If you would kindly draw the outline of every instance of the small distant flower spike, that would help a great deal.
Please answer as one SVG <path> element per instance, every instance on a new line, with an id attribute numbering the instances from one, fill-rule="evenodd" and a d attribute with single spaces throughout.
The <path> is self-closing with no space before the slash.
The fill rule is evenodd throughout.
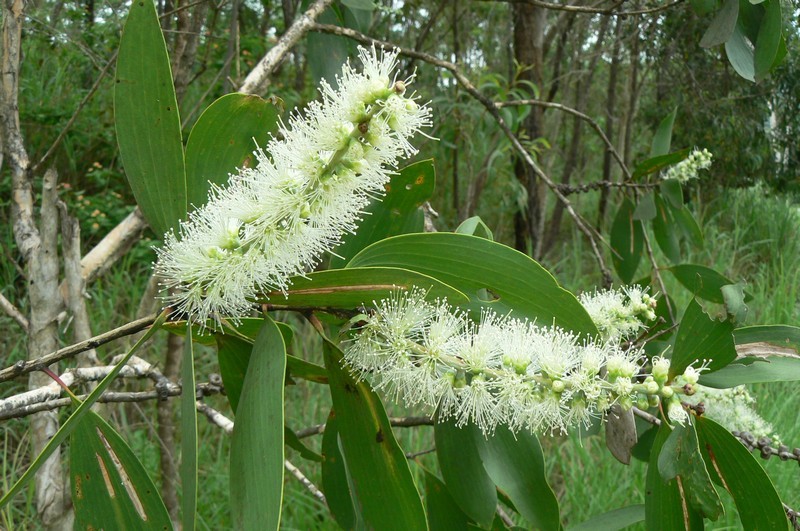
<path id="1" fill-rule="evenodd" d="M 662 174 L 663 180 L 676 180 L 681 183 L 685 183 L 691 180 L 698 178 L 699 171 L 710 167 L 712 163 L 712 154 L 706 149 L 699 150 L 695 149 L 690 153 L 688 157 L 670 168 Z"/>
<path id="2" fill-rule="evenodd" d="M 750 432 L 755 438 L 768 437 L 780 444 L 780 439 L 776 434 L 772 425 L 757 414 L 754 407 L 756 402 L 745 386 L 741 386 L 725 389 L 716 389 L 698 385 L 694 394 L 684 400 L 694 405 L 704 403 L 704 414 L 730 431 L 736 430 Z"/>
<path id="3" fill-rule="evenodd" d="M 359 48 L 360 72 L 346 63 L 335 89 L 323 81 L 320 101 L 309 103 L 304 116 L 296 111 L 264 150 L 256 150 L 256 167 L 238 169 L 225 187 L 212 187 L 207 204 L 194 211 L 175 233 L 168 233 L 154 269 L 164 288 L 171 290 L 166 301 L 198 322 L 245 315 L 261 292 L 287 290 L 290 277 L 302 274 L 317 264 L 322 254 L 339 244 L 343 235 L 354 232 L 370 199 L 381 195 L 399 159 L 417 152 L 409 138 L 431 125 L 429 107 L 417 104 L 415 95 L 407 90 L 414 76 L 399 81 L 393 72 L 397 64 L 397 52 Z"/>

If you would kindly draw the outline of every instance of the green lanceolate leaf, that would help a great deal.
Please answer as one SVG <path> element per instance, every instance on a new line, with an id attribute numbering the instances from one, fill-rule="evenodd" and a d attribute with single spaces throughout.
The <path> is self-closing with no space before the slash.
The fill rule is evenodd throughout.
<path id="1" fill-rule="evenodd" d="M 429 299 L 445 298 L 453 304 L 462 304 L 468 301 L 467 296 L 454 287 L 428 275 L 408 269 L 397 267 L 363 267 L 351 268 L 345 269 L 329 270 L 310 273 L 303 277 L 292 278 L 292 284 L 285 294 L 278 292 L 269 294 L 269 302 L 272 307 L 286 309 L 310 307 L 344 309 L 356 309 L 364 305 L 370 305 L 373 301 L 387 298 L 398 289 L 406 290 L 416 287 L 426 290 Z"/>
<path id="2" fill-rule="evenodd" d="M 683 208 L 683 190 L 680 182 L 676 179 L 668 179 L 661 182 L 659 188 L 660 193 L 667 203 L 677 209 Z"/>
<path id="3" fill-rule="evenodd" d="M 454 501 L 446 486 L 441 480 L 428 470 L 425 470 L 425 497 L 429 528 L 432 531 L 448 531 L 460 529 L 466 529 L 469 521 L 467 516 Z"/>
<path id="4" fill-rule="evenodd" d="M 655 201 L 657 213 L 653 221 L 653 231 L 659 247 L 667 258 L 672 262 L 679 262 L 681 257 L 680 246 L 676 224 L 673 214 L 673 207 L 665 202 L 660 197 L 656 197 Z"/>
<path id="5" fill-rule="evenodd" d="M 51 438 L 33 462 L 7 493 L 0 500 L 0 508 L 4 507 L 27 483 L 59 445 L 67 439 L 84 416 L 89 413 L 91 407 L 110 385 L 135 352 L 159 330 L 166 319 L 168 313 L 164 311 L 155 321 L 149 330 L 142 336 L 109 373 L 95 388 L 89 395 L 75 410 Z"/>
<path id="6" fill-rule="evenodd" d="M 342 354 L 336 346 L 325 339 L 323 346 L 331 396 L 338 426 L 341 448 L 350 481 L 353 498 L 357 500 L 359 512 L 366 528 L 388 530 L 428 529 L 423 506 L 404 453 L 395 439 L 389 420 L 378 397 L 364 381 L 357 382 L 342 364 Z"/>
<path id="7" fill-rule="evenodd" d="M 670 367 L 670 377 L 682 374 L 687 366 L 697 362 L 698 365 L 708 359 L 707 369 L 709 373 L 727 365 L 737 357 L 732 333 L 734 325 L 729 321 L 715 321 L 705 314 L 699 304 L 693 299 L 689 304 L 681 321 L 675 340 Z"/>
<path id="8" fill-rule="evenodd" d="M 473 216 L 463 221 L 455 230 L 456 233 L 472 235 L 487 239 L 491 241 L 495 241 L 492 232 L 479 216 Z"/>
<path id="9" fill-rule="evenodd" d="M 725 43 L 725 49 L 729 62 L 736 72 L 743 78 L 750 81 L 755 81 L 754 49 L 745 34 L 745 29 L 739 20 L 736 25 L 730 37 Z"/>
<path id="10" fill-rule="evenodd" d="M 346 267 L 398 267 L 413 270 L 444 282 L 468 296 L 469 304 L 461 305 L 477 314 L 487 306 L 502 315 L 512 311 L 515 317 L 526 318 L 548 325 L 553 324 L 582 335 L 591 336 L 598 334 L 595 325 L 575 296 L 561 287 L 549 272 L 529 257 L 504 245 L 474 236 L 450 233 L 427 233 L 398 236 L 384 240 L 363 249 Z"/>
<path id="11" fill-rule="evenodd" d="M 322 469 L 322 485 L 326 498 L 326 502 L 334 518 L 342 529 L 349 530 L 357 528 L 358 516 L 354 509 L 354 503 L 343 456 L 339 445 L 338 428 L 333 410 L 332 409 L 323 432 L 322 451 L 323 456 Z"/>
<path id="12" fill-rule="evenodd" d="M 718 484 L 730 492 L 738 510 L 743 528 L 750 530 L 787 530 L 788 522 L 780 498 L 767 474 L 754 457 L 739 440 L 724 428 L 710 419 L 702 417 L 697 419 L 697 430 L 700 448 L 712 479 Z"/>
<path id="13" fill-rule="evenodd" d="M 495 484 L 487 472 L 480 453 L 477 442 L 483 435 L 478 427 L 471 424 L 460 428 L 456 427 L 453 418 L 435 423 L 434 430 L 438 461 L 449 494 L 462 511 L 484 528 L 491 526 L 496 511 L 497 497 Z"/>
<path id="14" fill-rule="evenodd" d="M 632 177 L 635 180 L 640 178 L 657 172 L 673 164 L 675 164 L 685 159 L 690 154 L 690 149 L 684 149 L 679 151 L 663 155 L 655 156 L 645 160 L 638 164 L 635 168 Z"/>
<path id="15" fill-rule="evenodd" d="M 258 96 L 238 93 L 232 93 L 221 97 L 212 103 L 200 116 L 191 131 L 186 144 L 186 180 L 189 207 L 197 208 L 207 202 L 210 184 L 222 185 L 228 181 L 228 176 L 238 168 L 256 166 L 254 151 L 258 146 L 264 147 L 270 139 L 270 133 L 277 132 L 279 111 L 274 102 L 265 100 Z"/>
<path id="16" fill-rule="evenodd" d="M 700 512 L 707 518 L 715 521 L 723 512 L 722 503 L 716 490 L 713 485 L 705 463 L 700 452 L 697 434 L 693 423 L 687 421 L 686 425 L 676 424 L 664 444 L 658 457 L 658 468 L 663 480 L 668 481 L 681 476 L 684 495 L 692 508 Z"/>
<path id="17" fill-rule="evenodd" d="M 663 422 L 657 433 L 650 455 L 650 461 L 646 477 L 645 500 L 645 520 L 647 529 L 656 529 L 666 531 L 700 531 L 704 529 L 702 516 L 690 506 L 689 502 L 681 493 L 683 479 L 677 478 L 665 482 L 659 472 L 658 462 L 663 446 L 670 435 L 671 429 Z"/>
<path id="18" fill-rule="evenodd" d="M 568 527 L 568 531 L 616 531 L 625 529 L 645 519 L 645 507 L 642 503 L 617 509 L 591 517 L 591 518 L 577 525 Z"/>
<path id="19" fill-rule="evenodd" d="M 615 269 L 621 280 L 628 285 L 633 279 L 641 258 L 644 240 L 642 224 L 633 218 L 634 207 L 631 201 L 626 198 L 621 205 L 614 219 L 611 230 L 610 241 L 612 252 L 612 261 Z"/>
<path id="20" fill-rule="evenodd" d="M 506 426 L 501 426 L 488 438 L 475 429 L 471 432 L 477 438 L 476 445 L 484 467 L 487 473 L 497 487 L 507 495 L 521 515 L 538 529 L 558 529 L 560 524 L 559 505 L 554 493 L 547 482 L 547 476 L 541 447 L 536 436 L 526 431 L 513 434 Z"/>
<path id="21" fill-rule="evenodd" d="M 785 381 L 800 381 L 800 328 L 786 325 L 741 327 L 733 332 L 739 359 L 719 371 L 706 376 L 701 375 L 700 383 L 707 386 L 723 388 L 746 384 Z"/>
<path id="22" fill-rule="evenodd" d="M 653 192 L 649 192 L 640 197 L 636 206 L 633 217 L 635 220 L 642 221 L 648 221 L 656 217 L 657 213 L 656 206 L 655 197 Z"/>
<path id="23" fill-rule="evenodd" d="M 754 59 L 755 79 L 757 82 L 763 80 L 773 67 L 780 49 L 782 37 L 782 28 L 781 5 L 780 0 L 767 0 L 762 4 L 765 8 L 765 12 L 760 25 L 757 39 L 755 45 Z"/>
<path id="24" fill-rule="evenodd" d="M 679 282 L 697 297 L 720 304 L 724 303 L 724 298 L 721 289 L 724 286 L 735 283 L 723 275 L 710 268 L 703 266 L 691 264 L 681 264 L 673 266 L 668 269 L 675 277 Z"/>
<path id="25" fill-rule="evenodd" d="M 286 445 L 295 450 L 305 459 L 316 462 L 323 462 L 323 457 L 306 446 L 289 426 L 284 426 L 284 440 Z"/>
<path id="26" fill-rule="evenodd" d="M 181 366 L 181 383 L 182 387 L 181 400 L 181 452 L 180 473 L 182 489 L 181 508 L 182 529 L 186 531 L 193 531 L 195 527 L 197 500 L 198 458 L 197 446 L 198 442 L 194 360 L 191 326 L 187 324 L 187 334 L 184 343 L 184 353 Z"/>
<path id="27" fill-rule="evenodd" d="M 231 507 L 235 527 L 239 529 L 279 529 L 283 491 L 284 453 L 284 379 L 286 364 L 286 353 L 282 335 L 273 320 L 265 316 L 262 329 L 254 342 L 238 406 L 231 443 L 230 462 L 230 478 Z"/>
<path id="28" fill-rule="evenodd" d="M 331 259 L 331 268 L 344 267 L 352 257 L 371 244 L 391 236 L 424 231 L 424 216 L 419 207 L 433 195 L 435 183 L 435 168 L 431 159 L 415 163 L 404 168 L 386 185 L 386 195 L 379 201 L 373 201 L 368 207 L 356 234 L 346 236 L 343 243 L 335 249 L 335 255 Z"/>
<path id="29" fill-rule="evenodd" d="M 172 530 L 172 525 L 169 515 L 156 487 L 135 454 L 115 430 L 93 411 L 89 411 L 76 425 L 70 437 L 69 459 L 73 506 L 75 510 L 75 529 L 131 529 Z"/>
<path id="30" fill-rule="evenodd" d="M 167 51 L 153 0 L 136 0 L 131 3 L 130 12 L 122 34 L 117 62 L 114 97 L 115 125 L 120 152 L 127 177 L 139 207 L 156 234 L 160 235 L 177 226 L 187 213 L 187 192 L 180 120 Z"/>
<path id="31" fill-rule="evenodd" d="M 672 133 L 674 124 L 678 109 L 676 108 L 662 120 L 654 136 L 651 146 L 651 157 L 663 156 L 669 154 L 671 145 Z"/>
<path id="32" fill-rule="evenodd" d="M 715 16 L 702 38 L 700 42 L 701 47 L 708 48 L 722 44 L 729 40 L 735 28 L 739 13 L 739 0 L 725 0 L 723 6 Z"/>

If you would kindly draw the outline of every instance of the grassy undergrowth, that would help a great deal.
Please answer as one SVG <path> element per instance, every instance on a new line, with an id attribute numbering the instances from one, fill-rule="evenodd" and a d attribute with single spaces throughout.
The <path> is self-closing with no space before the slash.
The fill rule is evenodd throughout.
<path id="1" fill-rule="evenodd" d="M 748 324 L 799 324 L 800 316 L 800 206 L 788 198 L 776 197 L 757 188 L 724 192 L 719 198 L 705 204 L 695 200 L 695 209 L 700 213 L 707 243 L 705 249 L 689 251 L 687 262 L 709 265 L 736 281 L 745 281 L 753 299 L 749 304 Z M 575 436 L 542 439 L 552 484 L 560 499 L 564 523 L 576 524 L 596 514 L 627 505 L 643 503 L 645 466 L 637 461 L 626 467 L 612 458 L 599 435 L 581 439 Z M 90 289 L 94 332 L 100 332 L 132 319 L 148 276 L 148 243 L 139 244 L 134 259 L 125 259 Z M 200 450 L 199 529 L 228 529 L 232 527 L 228 503 L 228 462 L 230 438 L 200 417 Z M 799 399 L 795 382 L 753 386 L 760 414 L 772 424 L 788 445 L 800 446 L 800 425 L 796 423 Z M 114 422 L 153 475 L 157 479 L 159 455 L 155 439 L 155 403 L 144 403 L 113 407 Z M 576 234 L 546 264 L 569 290 L 579 291 L 596 285 L 598 275 L 585 242 Z M 300 381 L 286 389 L 286 416 L 288 425 L 295 430 L 324 422 L 331 405 L 326 386 Z M 287 473 L 283 521 L 283 529 L 336 529 L 325 507 Z M 25 419 L 3 422 L 3 490 L 7 489 L 12 478 L 18 477 L 30 459 Z M 797 463 L 772 459 L 764 463 L 785 503 L 800 508 Z M 0 513 L 0 527 L 7 529 L 36 529 L 31 489 Z M 296 330 L 291 352 L 315 363 L 322 363 L 319 340 L 299 318 L 288 316 Z M 0 315 L 0 327 L 7 332 L 0 339 L 5 355 L 4 367 L 25 356 L 23 337 L 10 319 Z M 395 429 L 398 439 L 406 452 L 419 452 L 434 447 L 431 427 Z M 213 349 L 197 349 L 197 380 L 204 381 L 219 370 Z M 303 460 L 296 452 L 287 448 L 287 457 L 317 485 L 321 483 L 319 465 Z M 732 503 L 726 499 L 726 516 L 709 526 L 714 529 L 741 529 Z M 7 263 L 0 273 L 6 287 L 3 294 L 12 299 L 20 277 Z M 666 273 L 664 279 L 679 308 L 685 307 L 691 296 Z M 154 363 L 163 358 L 165 340 L 162 336 L 141 355 Z M 210 397 L 207 403 L 230 416 L 230 409 L 224 397 Z M 437 470 L 435 453 L 416 458 L 423 466 Z M 389 415 L 420 414 L 387 402 Z M 101 349 L 102 360 L 123 351 L 124 344 Z M 2 397 L 22 391 L 23 382 L 3 386 Z M 321 435 L 304 440 L 314 451 L 320 451 Z M 412 469 L 419 479 L 422 468 L 412 463 Z M 10 234 L 3 234 L 5 243 L 10 246 Z"/>

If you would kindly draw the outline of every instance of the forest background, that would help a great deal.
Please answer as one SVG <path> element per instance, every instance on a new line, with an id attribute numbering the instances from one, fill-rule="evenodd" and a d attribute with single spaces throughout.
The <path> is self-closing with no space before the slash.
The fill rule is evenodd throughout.
<path id="1" fill-rule="evenodd" d="M 587 241 L 552 193 L 519 159 L 488 109 L 455 76 L 465 76 L 476 93 L 500 105 L 505 122 L 582 215 L 601 233 L 608 230 L 622 196 L 612 184 L 623 178 L 603 135 L 628 168 L 647 158 L 655 130 L 674 111 L 673 148 L 706 148 L 714 154 L 714 164 L 686 193 L 687 203 L 711 245 L 686 249 L 687 262 L 706 265 L 745 285 L 753 297 L 746 323 L 800 323 L 800 178 L 800 63 L 798 59 L 798 7 L 783 3 L 783 32 L 788 50 L 781 64 L 757 82 L 744 79 L 728 61 L 724 48 L 700 46 L 718 8 L 717 2 L 577 2 L 566 4 L 530 1 L 391 1 L 349 0 L 327 8 L 267 78 L 249 91 L 272 98 L 285 111 L 315 98 L 318 79 L 335 75 L 362 33 L 423 54 L 401 57 L 401 73 L 417 69 L 416 91 L 431 98 L 435 127 L 416 160 L 434 158 L 438 182 L 426 210 L 438 230 L 453 230 L 463 221 L 478 215 L 496 239 L 538 259 L 567 288 L 578 293 L 604 282 Z M 156 311 L 151 269 L 158 239 L 137 211 L 119 156 L 112 108 L 114 62 L 128 3 L 87 0 L 83 2 L 37 1 L 26 5 L 19 79 L 19 126 L 33 170 L 33 192 L 40 198 L 45 168 L 58 174 L 56 189 L 66 219 L 76 218 L 81 237 L 71 262 L 97 248 L 113 229 L 124 235 L 114 254 L 86 279 L 85 295 L 64 307 L 58 326 L 65 345 Z M 245 86 L 257 62 L 309 8 L 308 1 L 220 1 L 160 2 L 158 8 L 171 59 L 185 136 L 209 102 Z M 644 474 L 625 469 L 603 450 L 601 441 L 575 437 L 543 439 L 548 472 L 568 524 L 642 497 Z M 178 511 L 176 405 L 170 401 L 141 401 L 106 410 L 160 486 L 168 510 Z M 27 357 L 26 336 L 30 306 L 24 249 L 19 248 L 13 234 L 11 170 L 7 152 L 0 187 L 1 291 L 5 313 L 0 318 L 3 367 Z M 216 529 L 231 527 L 227 504 L 229 438 L 218 426 L 201 424 L 199 528 Z M 787 383 L 754 388 L 764 415 L 788 443 L 800 446 L 800 426 L 795 425 L 798 400 Z M 287 477 L 284 526 L 299 529 L 334 526 L 324 506 L 303 484 Z M 325 422 L 330 398 L 305 382 L 287 389 L 287 423 L 298 430 Z M 30 462 L 32 438 L 27 419 L 4 420 L 3 482 L 19 475 Z M 160 338 L 143 356 L 171 380 L 179 375 L 180 337 Z M 0 526 L 30 528 L 44 516 L 32 492 L 3 510 Z M 765 463 L 787 505 L 800 506 L 796 468 L 772 459 Z M 422 452 L 431 446 L 432 436 L 425 427 L 397 435 L 408 453 Z M 215 382 L 214 352 L 196 352 L 198 382 Z M 312 356 L 320 349 L 310 334 L 296 334 L 291 349 Z M 21 392 L 27 384 L 20 379 L 2 389 L 3 398 Z M 98 349 L 97 356 L 107 361 L 125 345 Z M 223 397 L 208 396 L 209 406 L 225 411 Z M 128 381 L 117 391 L 136 391 L 142 384 Z M 312 468 L 307 473 L 312 483 L 320 482 Z M 392 416 L 414 414 L 394 408 Z M 658 261 L 669 262 L 655 249 Z"/>

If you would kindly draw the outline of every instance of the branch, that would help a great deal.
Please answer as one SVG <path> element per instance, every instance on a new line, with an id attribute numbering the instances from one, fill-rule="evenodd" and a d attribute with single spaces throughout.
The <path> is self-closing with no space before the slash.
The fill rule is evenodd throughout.
<path id="1" fill-rule="evenodd" d="M 29 324 L 27 319 L 13 303 L 12 303 L 0 293 L 0 307 L 13 319 L 14 319 L 27 334 L 29 328 Z"/>
<path id="2" fill-rule="evenodd" d="M 609 151 L 617 162 L 625 175 L 626 180 L 631 180 L 632 176 L 630 171 L 614 146 L 597 122 L 587 115 L 575 109 L 562 104 L 533 99 L 525 99 L 521 100 L 514 100 L 494 103 L 499 108 L 511 106 L 517 106 L 530 105 L 556 109 L 579 118 L 587 122 L 599 135 Z"/>
<path id="3" fill-rule="evenodd" d="M 20 360 L 10 367 L 0 370 L 0 383 L 10 380 L 18 376 L 32 372 L 57 362 L 74 356 L 82 352 L 92 349 L 116 339 L 136 333 L 152 325 L 158 315 L 152 315 L 147 317 L 131 322 L 82 342 L 69 346 L 47 355 L 31 360 Z"/>
<path id="4" fill-rule="evenodd" d="M 608 8 L 599 8 L 568 4 L 561 4 L 539 0 L 481 0 L 484 1 L 499 1 L 511 3 L 522 3 L 553 10 L 584 14 L 597 14 L 611 16 L 624 17 L 634 15 L 641 15 L 654 14 L 671 8 L 683 2 L 685 0 L 676 0 L 667 4 L 651 8 L 646 8 L 637 10 L 619 11 L 617 9 L 623 2 L 623 0 L 615 0 L 616 6 Z"/>
<path id="5" fill-rule="evenodd" d="M 286 31 L 277 42 L 258 63 L 247 76 L 238 91 L 248 94 L 255 94 L 264 92 L 269 85 L 269 77 L 280 64 L 288 52 L 315 25 L 315 21 L 334 0 L 315 0 L 308 10 L 299 17 L 295 21 Z"/>
<path id="6" fill-rule="evenodd" d="M 137 206 L 132 212 L 115 227 L 92 249 L 81 259 L 82 276 L 88 284 L 106 271 L 138 241 L 142 233 L 148 225 Z"/>
<path id="7" fill-rule="evenodd" d="M 228 434 L 232 434 L 234 427 L 234 422 L 220 412 L 198 400 L 196 406 L 198 411 L 204 414 L 211 423 L 216 425 L 221 428 Z M 284 467 L 299 481 L 310 491 L 312 495 L 324 504 L 326 504 L 325 495 L 296 467 L 290 461 L 284 460 Z"/>
<path id="8" fill-rule="evenodd" d="M 389 420 L 391 426 L 396 427 L 405 427 L 428 426 L 434 425 L 434 421 L 431 417 L 419 416 L 416 417 L 413 416 L 409 417 L 390 417 Z M 296 432 L 297 437 L 301 439 L 324 433 L 325 428 L 325 424 L 324 423 L 302 429 Z"/>
<path id="9" fill-rule="evenodd" d="M 460 85 L 474 98 L 483 105 L 496 122 L 511 144 L 515 151 L 534 172 L 550 189 L 562 204 L 574 221 L 579 230 L 585 234 L 589 241 L 594 255 L 599 265 L 606 285 L 610 285 L 612 281 L 612 276 L 604 258 L 596 242 L 602 239 L 584 219 L 577 213 L 569 200 L 559 189 L 558 185 L 543 171 L 506 123 L 501 114 L 498 106 L 491 100 L 480 92 L 458 68 L 455 64 L 419 51 L 402 48 L 392 43 L 375 39 L 351 29 L 332 25 L 314 23 L 311 30 L 347 37 L 363 44 L 397 50 L 400 54 L 417 59 L 449 71 Z"/>

